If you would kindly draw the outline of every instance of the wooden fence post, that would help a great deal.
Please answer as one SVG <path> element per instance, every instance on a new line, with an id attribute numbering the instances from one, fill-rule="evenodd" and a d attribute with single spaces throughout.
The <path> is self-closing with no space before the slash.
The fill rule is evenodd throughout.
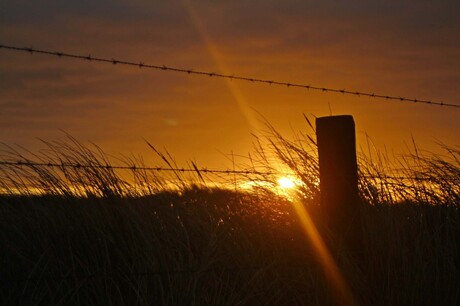
<path id="1" fill-rule="evenodd" d="M 327 226 L 331 232 L 336 242 L 342 242 L 346 244 L 352 252 L 359 252 L 362 238 L 361 227 L 359 203 L 355 129 L 354 121 L 352 115 L 335 116 L 321 117 L 316 119 L 316 127 L 320 173 L 321 210 L 323 214 L 323 218 Z"/>

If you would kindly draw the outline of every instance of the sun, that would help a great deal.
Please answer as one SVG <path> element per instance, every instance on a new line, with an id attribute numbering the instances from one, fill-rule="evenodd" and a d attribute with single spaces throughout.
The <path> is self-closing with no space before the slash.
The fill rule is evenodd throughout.
<path id="1" fill-rule="evenodd" d="M 298 196 L 298 192 L 300 192 L 299 187 L 303 186 L 303 182 L 300 180 L 292 176 L 281 176 L 277 181 L 278 185 L 276 189 L 276 193 L 281 196 L 283 196 L 288 199 L 290 200 L 294 200 Z"/>
<path id="2" fill-rule="evenodd" d="M 292 189 L 296 187 L 295 181 L 292 179 L 288 177 L 281 177 L 278 181 L 279 187 L 282 189 L 287 190 Z"/>

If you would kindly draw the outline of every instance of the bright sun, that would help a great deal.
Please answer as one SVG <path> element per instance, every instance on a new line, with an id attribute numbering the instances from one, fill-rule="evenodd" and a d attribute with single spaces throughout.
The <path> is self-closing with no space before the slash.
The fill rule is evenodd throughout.
<path id="1" fill-rule="evenodd" d="M 278 181 L 280 188 L 285 189 L 291 189 L 297 186 L 294 181 L 288 177 L 281 177 Z"/>

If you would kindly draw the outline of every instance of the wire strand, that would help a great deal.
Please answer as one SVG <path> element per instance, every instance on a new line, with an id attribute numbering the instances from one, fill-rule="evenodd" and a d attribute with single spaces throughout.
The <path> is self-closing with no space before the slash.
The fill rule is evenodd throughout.
<path id="1" fill-rule="evenodd" d="M 277 172 L 269 172 L 250 170 L 239 170 L 219 169 L 197 168 L 176 168 L 154 167 L 125 166 L 99 165 L 74 164 L 68 163 L 43 163 L 27 161 L 0 161 L 0 165 L 21 166 L 29 167 L 70 168 L 93 169 L 101 169 L 124 170 L 139 171 L 172 172 L 186 172 L 199 173 L 232 174 L 238 174 L 247 175 L 251 174 L 260 175 L 268 175 L 281 174 Z"/>
<path id="2" fill-rule="evenodd" d="M 267 171 L 245 170 L 215 169 L 205 168 L 207 167 L 199 168 L 175 168 L 155 167 L 133 166 L 94 165 L 82 164 L 62 163 L 23 161 L 0 161 L 0 165 L 27 167 L 41 167 L 58 168 L 91 169 L 121 170 L 142 171 L 165 172 L 179 172 L 184 173 L 188 172 L 193 173 L 221 174 L 260 175 L 262 176 L 267 175 L 293 175 L 293 173 Z M 432 178 L 420 176 L 415 176 L 411 177 L 407 176 L 379 175 L 360 175 L 361 178 L 368 179 L 374 179 L 398 181 L 401 180 L 426 181 L 433 181 Z"/>
<path id="3" fill-rule="evenodd" d="M 272 85 L 283 86 L 289 88 L 300 88 L 322 92 L 337 93 L 347 95 L 362 96 L 371 98 L 424 104 L 456 108 L 460 108 L 458 104 L 447 103 L 423 99 L 412 98 L 390 95 L 379 94 L 368 92 L 350 90 L 316 86 L 289 82 L 272 80 L 268 79 L 254 78 L 238 75 L 233 75 L 204 71 L 180 68 L 163 65 L 146 64 L 143 62 L 137 62 L 108 58 L 94 57 L 90 55 L 81 55 L 56 51 L 42 50 L 29 47 L 19 47 L 0 44 L 0 49 L 5 49 L 15 51 L 41 54 L 66 58 L 72 58 L 82 60 L 106 63 L 133 66 L 137 67 L 182 73 L 193 75 L 198 75 L 244 81 L 254 83 L 262 83 Z"/>

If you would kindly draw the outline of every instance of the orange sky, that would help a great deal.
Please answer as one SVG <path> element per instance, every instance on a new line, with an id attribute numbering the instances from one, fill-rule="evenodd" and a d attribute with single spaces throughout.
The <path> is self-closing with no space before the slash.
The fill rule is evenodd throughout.
<path id="1" fill-rule="evenodd" d="M 372 1 L 347 1 L 346 5 L 333 1 L 233 1 L 188 1 L 145 1 L 42 1 L 38 2 L 3 0 L 0 5 L 0 42 L 7 45 L 30 46 L 37 48 L 203 70 L 330 87 L 342 88 L 460 104 L 460 6 L 457 1 Z M 358 145 L 363 145 L 367 133 L 379 149 L 386 147 L 390 152 L 403 153 L 412 136 L 423 149 L 436 150 L 436 140 L 452 145 L 460 145 L 460 109 L 453 109 L 332 94 L 195 76 L 101 64 L 0 50 L 0 141 L 10 144 L 17 143 L 33 150 L 41 147 L 36 138 L 51 140 L 63 136 L 63 130 L 83 141 L 93 141 L 110 153 L 141 153 L 149 164 L 151 153 L 142 138 L 159 147 L 166 147 L 181 163 L 194 158 L 200 165 L 227 169 L 229 162 L 223 155 L 232 152 L 243 155 L 251 151 L 252 133 L 259 133 L 260 124 L 252 123 L 258 115 L 252 109 L 257 110 L 285 135 L 292 135 L 291 130 L 307 130 L 302 113 L 318 116 L 333 114 L 352 114 L 357 126 Z"/>

